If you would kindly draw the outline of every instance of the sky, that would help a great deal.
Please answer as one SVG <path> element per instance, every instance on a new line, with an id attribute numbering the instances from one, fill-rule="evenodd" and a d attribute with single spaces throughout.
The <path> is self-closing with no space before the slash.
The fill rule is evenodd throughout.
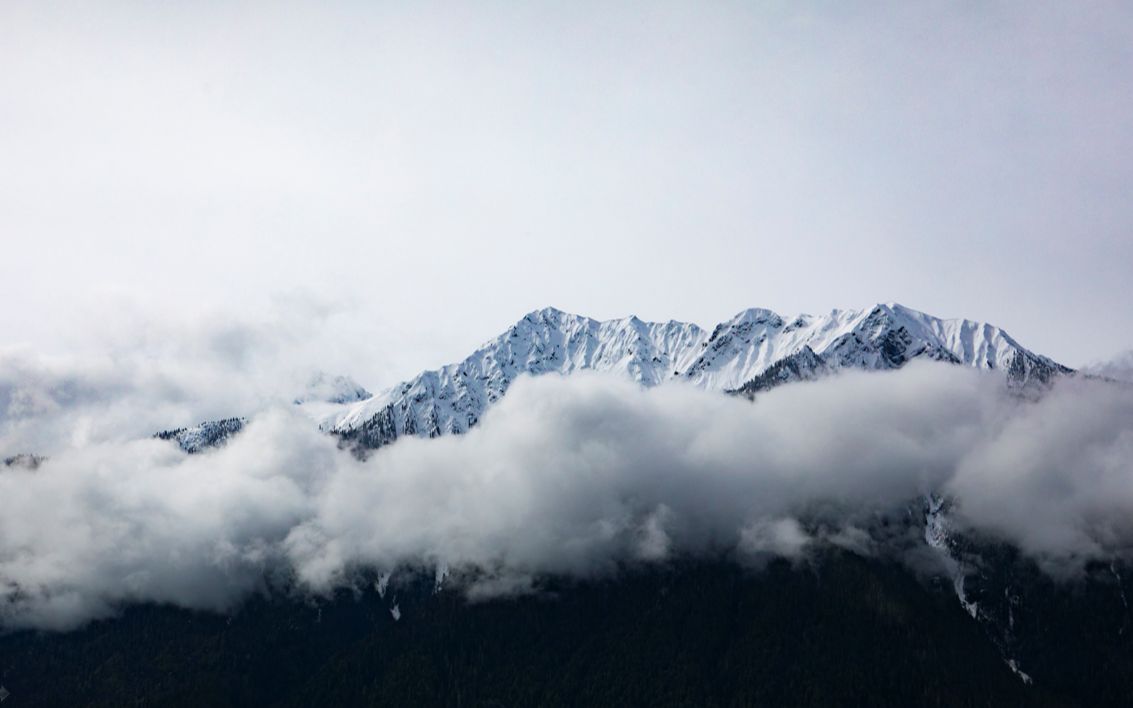
<path id="1" fill-rule="evenodd" d="M 0 4 L 0 346 L 58 355 L 131 346 L 230 317 L 265 327 L 306 314 L 321 324 L 290 337 L 310 360 L 376 389 L 463 356 L 529 311 L 549 305 L 599 318 L 679 319 L 710 326 L 749 306 L 815 314 L 892 300 L 935 315 L 992 321 L 1032 349 L 1075 367 L 1133 349 L 1133 311 L 1126 292 L 1133 266 L 1133 130 L 1133 6 L 1122 2 L 366 3 L 67 3 L 11 0 Z"/>

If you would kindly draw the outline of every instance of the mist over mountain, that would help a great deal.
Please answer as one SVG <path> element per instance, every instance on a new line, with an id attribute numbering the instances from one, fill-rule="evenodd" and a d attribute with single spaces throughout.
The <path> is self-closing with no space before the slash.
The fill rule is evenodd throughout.
<path id="1" fill-rule="evenodd" d="M 1084 372 L 1129 383 L 1133 383 L 1133 349 L 1117 355 L 1108 360 L 1091 364 L 1083 368 Z"/>
<path id="2" fill-rule="evenodd" d="M 1128 307 L 1133 221 L 1133 3 L 885 3 L 777 2 L 165 3 L 4 0 L 0 15 L 0 706 L 363 706 L 477 708 L 528 706 L 1133 707 L 1133 308 Z"/>
<path id="3" fill-rule="evenodd" d="M 1086 377 L 1025 348 L 997 327 L 966 320 L 941 320 L 895 304 L 786 319 L 766 310 L 747 310 L 708 331 L 691 324 L 624 319 L 601 322 L 548 308 L 534 312 L 463 360 L 372 395 L 347 377 L 313 373 L 304 389 L 264 396 L 236 416 L 141 433 L 156 411 L 176 410 L 187 399 L 170 373 L 217 385 L 221 401 L 248 369 L 197 357 L 167 360 L 146 377 L 25 358 L 9 359 L 2 374 L 4 467 L 0 468 L 0 622 L 17 647 L 27 629 L 79 634 L 143 605 L 237 615 L 260 598 L 338 608 L 346 593 L 382 592 L 367 601 L 411 623 L 420 581 L 473 607 L 559 596 L 562 583 L 623 583 L 646 574 L 721 563 L 758 575 L 783 559 L 801 572 L 817 572 L 842 555 L 897 569 L 971 622 L 989 651 L 1023 686 L 1081 679 L 1048 667 L 1050 648 L 1037 633 L 1062 594 L 1088 587 L 1101 623 L 1123 629 L 1131 619 L 1124 601 L 1133 545 L 1133 390 L 1103 378 Z M 48 448 L 14 448 L 55 434 Z"/>
<path id="4" fill-rule="evenodd" d="M 936 495 L 954 497 L 953 520 L 1003 536 L 1049 566 L 1072 567 L 1122 550 L 1124 490 L 1104 487 L 1115 474 L 1106 461 L 1120 459 L 1128 393 L 1098 383 L 1066 379 L 1071 370 L 1024 348 L 999 328 L 966 320 L 941 320 L 895 304 L 786 319 L 767 310 L 749 309 L 708 331 L 684 322 L 646 323 L 634 318 L 601 322 L 549 308 L 533 312 L 465 360 L 372 395 L 347 377 L 316 373 L 291 404 L 281 397 L 260 411 L 130 438 L 113 431 L 91 440 L 90 406 L 104 419 L 141 419 L 186 394 L 165 384 L 88 371 L 44 373 L 23 362 L 6 371 L 5 448 L 14 446 L 40 423 L 61 437 L 37 466 L 11 465 L 3 481 L 20 512 L 7 518 L 9 552 L 0 556 L 8 589 L 3 615 L 9 623 L 72 626 L 132 599 L 180 602 L 192 607 L 226 607 L 280 568 L 317 592 L 347 581 L 352 567 L 389 571 L 422 563 L 483 573 L 469 592 L 526 591 L 542 573 L 594 574 L 626 561 L 740 548 L 795 556 L 816 539 L 861 537 L 856 520 Z M 1102 448 L 1078 472 L 1068 459 L 1053 473 L 1044 464 L 1087 441 Z M 210 576 L 203 597 L 164 574 Z M 64 537 L 28 535 L 40 526 L 21 513 L 59 517 L 49 526 Z M 213 358 L 203 365 L 224 390 L 244 367 L 224 373 Z M 1049 487 L 1091 480 L 1082 493 L 1049 500 Z M 147 549 L 121 568 L 120 549 L 141 538 Z M 1089 520 L 1087 499 L 1096 491 L 1105 522 Z M 70 542 L 64 530 L 104 528 L 113 538 L 83 532 Z M 1035 505 L 1051 506 L 1040 528 L 1031 528 Z M 447 437 L 462 437 L 389 445 L 403 437 Z M 191 371 L 191 360 L 166 365 L 170 371 Z M 163 532 L 149 529 L 156 508 Z M 125 524 L 132 509 L 151 510 Z M 1061 435 L 1031 430 L 1052 424 Z"/>

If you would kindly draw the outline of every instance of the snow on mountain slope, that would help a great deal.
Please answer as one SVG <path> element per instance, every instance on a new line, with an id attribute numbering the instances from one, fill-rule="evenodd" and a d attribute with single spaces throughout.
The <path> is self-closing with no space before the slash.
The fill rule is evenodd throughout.
<path id="1" fill-rule="evenodd" d="M 156 433 L 153 437 L 158 439 L 174 441 L 186 453 L 195 454 L 223 445 L 233 436 L 241 432 L 247 423 L 245 418 L 234 417 L 226 419 L 211 421 L 205 421 L 196 426 L 163 431 Z"/>
<path id="2" fill-rule="evenodd" d="M 370 399 L 374 396 L 348 376 L 332 376 L 317 371 L 310 379 L 304 391 L 293 400 L 293 404 L 300 407 L 311 419 L 316 421 L 341 413 L 345 405 Z M 155 438 L 174 441 L 185 453 L 194 454 L 225 445 L 230 438 L 240 433 L 248 422 L 246 418 L 235 417 L 219 420 L 204 421 L 194 426 L 166 430 L 153 434 Z"/>
<path id="3" fill-rule="evenodd" d="M 477 423 L 487 408 L 505 394 L 511 383 L 520 375 L 566 374 L 583 369 L 616 373 L 648 387 L 679 379 L 704 389 L 751 394 L 786 382 L 814 378 L 842 368 L 894 369 L 917 357 L 1003 372 L 1014 386 L 1049 382 L 1052 377 L 1072 370 L 1029 351 L 996 326 L 961 319 L 943 320 L 893 303 L 864 310 L 834 310 L 823 316 L 800 315 L 788 320 L 767 309 L 747 309 L 707 332 L 691 322 L 645 322 L 635 317 L 601 321 L 548 308 L 529 313 L 507 331 L 488 342 L 463 361 L 424 373 L 326 418 L 320 426 L 362 449 L 379 447 L 403 435 L 431 436 L 463 432 Z"/>
<path id="4" fill-rule="evenodd" d="M 925 358 L 986 369 L 1012 371 L 1012 367 L 1019 369 L 1015 377 L 1021 380 L 1046 375 L 1046 369 L 1067 373 L 1069 369 L 1028 351 L 1000 329 L 991 325 L 960 319 L 944 320 L 895 304 L 886 304 L 867 310 L 835 310 L 821 318 L 802 314 L 787 323 L 768 310 L 747 310 L 715 328 L 703 353 L 684 375 L 692 383 L 708 389 L 735 390 L 763 374 L 775 364 L 802 351 L 808 346 L 828 368 L 897 369 L 912 358 Z"/>
<path id="5" fill-rule="evenodd" d="M 360 401 L 370 398 L 372 394 L 348 376 L 330 376 L 322 372 L 316 372 L 310 379 L 304 391 L 294 399 L 294 404 L 315 403 L 343 404 Z"/>

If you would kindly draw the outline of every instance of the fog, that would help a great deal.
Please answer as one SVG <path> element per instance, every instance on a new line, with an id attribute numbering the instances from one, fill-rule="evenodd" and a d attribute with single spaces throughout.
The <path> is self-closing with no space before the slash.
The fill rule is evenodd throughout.
<path id="1" fill-rule="evenodd" d="M 1133 4 L 1117 2 L 869 3 L 475 3 L 152 3 L 0 2 L 0 302 L 0 459 L 27 452 L 47 457 L 37 469 L 0 463 L 0 626 L 68 629 L 142 600 L 230 612 L 255 591 L 324 594 L 372 573 L 447 566 L 469 598 L 538 591 L 543 574 L 590 578 L 697 554 L 720 554 L 756 568 L 775 556 L 806 564 L 825 545 L 907 561 L 926 546 L 915 534 L 880 536 L 877 515 L 901 515 L 929 492 L 951 497 L 951 525 L 1014 543 L 1057 578 L 1075 577 L 1086 560 L 1128 553 L 1133 505 L 1133 392 L 1117 383 L 1068 379 L 1035 401 L 1010 396 L 997 376 L 927 364 L 888 374 L 851 373 L 763 394 L 753 403 L 672 385 L 649 391 L 598 376 L 522 380 L 466 437 L 401 441 L 359 462 L 292 403 L 315 370 L 352 376 L 373 392 L 464 355 L 519 311 L 549 304 L 593 316 L 717 322 L 748 306 L 770 307 L 786 315 L 899 300 L 944 317 L 977 317 L 1004 327 L 1032 349 L 1071 366 L 1128 348 L 1133 164 Z M 188 457 L 153 432 L 236 415 L 252 422 L 224 448 Z M 1092 371 L 1133 382 L 1133 358 L 1126 354 Z"/>
<path id="2" fill-rule="evenodd" d="M 1062 578 L 1087 560 L 1126 554 L 1133 536 L 1133 392 L 1099 381 L 1066 380 L 1036 401 L 1012 397 L 997 376 L 942 364 L 914 363 L 895 373 L 850 372 L 818 382 L 784 386 L 751 402 L 675 384 L 649 390 L 607 376 L 582 374 L 520 379 L 474 430 L 463 436 L 400 440 L 360 462 L 321 432 L 296 406 L 268 401 L 229 445 L 200 455 L 186 455 L 167 441 L 74 435 L 37 469 L 0 466 L 0 624 L 66 630 L 140 600 L 232 612 L 249 593 L 286 591 L 317 595 L 354 583 L 361 574 L 443 566 L 453 571 L 455 585 L 472 599 L 537 590 L 540 576 L 605 577 L 635 565 L 715 553 L 757 566 L 775 555 L 806 561 L 813 549 L 831 543 L 864 555 L 890 552 L 868 524 L 877 514 L 900 513 L 930 492 L 954 499 L 954 524 L 1012 542 Z M 93 396 L 115 420 L 167 391 L 87 371 L 73 399 L 81 410 Z M 58 432 L 66 427 L 68 401 L 56 400 L 21 417 L 19 431 L 43 414 Z"/>
<path id="3" fill-rule="evenodd" d="M 29 347 L 0 345 L 0 457 L 26 452 L 52 455 L 58 449 L 104 442 L 137 439 L 165 429 L 193 425 L 202 421 L 248 414 L 297 399 L 315 373 L 350 374 L 349 362 L 364 362 L 381 367 L 390 361 L 374 348 L 396 349 L 394 341 L 361 342 L 358 313 L 350 304 L 297 292 L 274 298 L 269 308 L 200 308 L 190 312 L 166 312 L 136 298 L 124 298 L 111 307 L 86 317 L 82 326 L 70 330 L 71 343 L 62 355 L 48 355 Z"/>

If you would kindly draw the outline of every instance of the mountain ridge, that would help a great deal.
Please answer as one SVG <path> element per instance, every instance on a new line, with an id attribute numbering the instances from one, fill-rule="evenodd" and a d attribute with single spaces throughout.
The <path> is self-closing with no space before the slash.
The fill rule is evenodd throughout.
<path id="1" fill-rule="evenodd" d="M 321 419 L 320 428 L 339 436 L 358 451 L 379 447 L 407 434 L 423 437 L 462 433 L 478 423 L 484 412 L 504 395 L 512 382 L 521 375 L 569 374 L 580 369 L 619 374 L 648 388 L 678 380 L 704 389 L 751 396 L 783 383 L 819 378 L 842 369 L 885 370 L 899 368 L 913 359 L 927 359 L 1005 373 L 1009 386 L 1024 388 L 1047 385 L 1057 376 L 1075 373 L 1072 369 L 1025 348 L 1002 329 L 991 324 L 965 319 L 941 319 L 896 303 L 885 303 L 861 310 L 835 309 L 824 315 L 801 314 L 788 319 L 766 308 L 748 308 L 708 330 L 692 322 L 647 322 L 635 316 L 601 321 L 548 306 L 528 313 L 500 335 L 485 342 L 462 361 L 429 370 Z"/>

